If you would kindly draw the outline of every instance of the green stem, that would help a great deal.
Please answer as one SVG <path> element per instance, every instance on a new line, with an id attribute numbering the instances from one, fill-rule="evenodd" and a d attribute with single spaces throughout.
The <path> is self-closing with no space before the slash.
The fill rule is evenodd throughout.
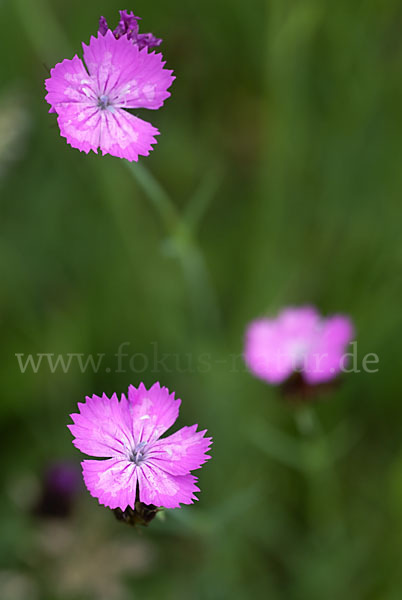
<path id="1" fill-rule="evenodd" d="M 179 215 L 175 206 L 166 192 L 159 183 L 147 169 L 140 163 L 129 162 L 125 160 L 124 163 L 133 177 L 144 192 L 163 222 L 167 235 L 173 234 L 179 220 Z"/>
<path id="2" fill-rule="evenodd" d="M 130 163 L 125 161 L 128 170 L 142 189 L 158 214 L 162 222 L 169 241 L 167 247 L 172 255 L 176 255 L 181 265 L 183 273 L 188 285 L 195 319 L 199 321 L 202 316 L 200 325 L 218 327 L 220 319 L 218 305 L 214 290 L 211 284 L 210 276 L 202 253 L 195 239 L 193 231 L 198 216 L 198 212 L 191 218 L 187 220 L 188 213 L 181 216 L 167 193 L 146 167 L 139 163 Z M 204 198 L 210 196 L 218 183 L 216 173 L 207 180 L 207 195 L 204 188 L 196 196 L 198 209 L 202 214 L 202 199 L 207 202 Z"/>
<path id="3" fill-rule="evenodd" d="M 302 438 L 301 451 L 301 459 L 304 466 L 303 470 L 307 478 L 309 491 L 309 517 L 311 524 L 319 534 L 328 533 L 339 535 L 343 532 L 343 522 L 340 505 L 340 491 L 335 469 L 335 459 L 328 438 L 319 421 L 316 413 L 310 406 L 300 408 L 295 414 L 296 425 Z"/>
<path id="4" fill-rule="evenodd" d="M 191 228 L 181 216 L 167 193 L 143 164 L 125 162 L 130 173 L 141 188 L 159 216 L 165 231 L 168 241 L 165 247 L 168 253 L 177 258 L 181 266 L 183 274 L 188 286 L 195 320 L 202 328 L 207 327 L 217 328 L 219 324 L 219 312 L 217 300 L 211 282 L 209 273 L 202 253 L 192 233 Z"/>
<path id="5" fill-rule="evenodd" d="M 218 303 L 214 290 L 212 286 L 209 273 L 202 254 L 196 243 L 191 238 L 178 254 L 184 275 L 189 287 L 189 291 L 191 295 L 194 317 L 198 322 L 203 315 L 200 325 L 214 328 L 219 328 L 220 322 Z"/>

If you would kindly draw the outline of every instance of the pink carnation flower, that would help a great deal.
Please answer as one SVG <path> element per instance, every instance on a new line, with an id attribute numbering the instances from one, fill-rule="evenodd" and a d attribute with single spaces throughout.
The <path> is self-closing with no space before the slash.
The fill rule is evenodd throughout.
<path id="1" fill-rule="evenodd" d="M 130 385 L 127 398 L 123 394 L 120 402 L 115 394 L 109 399 L 106 395 L 87 397 L 85 403 L 78 403 L 80 413 L 70 415 L 75 425 L 67 425 L 75 437 L 73 444 L 84 453 L 105 460 L 84 460 L 82 464 L 84 481 L 90 493 L 102 504 L 113 509 L 119 508 L 123 511 L 129 506 L 134 510 L 138 485 L 139 501 L 147 505 L 175 508 L 182 504 L 190 504 L 199 499 L 193 494 L 201 490 L 195 485 L 197 478 L 190 472 L 199 468 L 210 456 L 206 454 L 211 444 L 211 438 L 205 436 L 206 430 L 197 432 L 197 425 L 184 427 L 168 437 L 159 438 L 177 420 L 181 401 L 170 394 L 167 388 L 155 383 L 148 391 L 141 383 L 138 389 Z"/>
<path id="2" fill-rule="evenodd" d="M 159 134 L 158 130 L 149 123 L 135 116 L 126 110 L 142 108 L 156 110 L 162 106 L 166 98 L 170 96 L 168 90 L 174 79 L 171 70 L 164 69 L 165 63 L 161 54 L 149 53 L 147 45 L 139 44 L 138 38 L 132 40 L 130 32 L 116 38 L 112 30 L 108 29 L 103 33 L 99 32 L 96 38 L 92 36 L 88 46 L 83 43 L 83 55 L 86 67 L 81 59 L 76 55 L 71 59 L 65 59 L 51 70 L 50 77 L 45 83 L 47 91 L 46 100 L 51 106 L 50 112 L 56 112 L 61 135 L 66 138 L 71 146 L 87 153 L 91 150 L 97 152 L 99 147 L 103 155 L 108 154 L 136 162 L 139 155 L 147 156 L 156 142 L 155 136 Z"/>
<path id="3" fill-rule="evenodd" d="M 254 375 L 272 384 L 279 384 L 283 382 L 294 372 L 300 372 L 306 383 L 315 384 L 326 382 L 334 378 L 343 369 L 343 357 L 348 343 L 353 339 L 354 329 L 350 319 L 342 315 L 335 315 L 326 319 L 319 315 L 315 308 L 307 306 L 298 308 L 286 308 L 274 319 L 262 318 L 251 323 L 246 332 L 245 355 L 246 364 Z"/>

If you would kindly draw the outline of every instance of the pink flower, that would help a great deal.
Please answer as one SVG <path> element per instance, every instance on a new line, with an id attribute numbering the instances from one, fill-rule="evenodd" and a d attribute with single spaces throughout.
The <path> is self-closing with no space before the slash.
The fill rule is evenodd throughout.
<path id="1" fill-rule="evenodd" d="M 170 70 L 165 69 L 161 54 L 149 53 L 146 46 L 142 48 L 125 34 L 117 39 L 111 30 L 107 30 L 104 35 L 99 32 L 97 37 L 92 37 L 88 46 L 83 44 L 84 63 L 76 54 L 73 59 L 65 59 L 51 70 L 50 77 L 45 83 L 47 91 L 46 100 L 51 106 L 50 112 L 56 112 L 61 135 L 66 138 L 71 146 L 87 153 L 91 150 L 95 152 L 100 148 L 103 155 L 108 154 L 136 162 L 139 155 L 147 156 L 156 142 L 155 137 L 160 132 L 149 123 L 135 116 L 125 109 L 145 108 L 155 110 L 162 106 L 166 98 L 170 96 L 168 90 L 174 79 Z"/>
<path id="2" fill-rule="evenodd" d="M 70 415 L 75 425 L 67 425 L 75 437 L 73 444 L 84 453 L 106 460 L 84 460 L 82 464 L 84 481 L 89 491 L 100 503 L 113 509 L 119 508 L 123 511 L 129 506 L 134 510 L 138 484 L 140 503 L 176 509 L 180 504 L 190 504 L 199 499 L 193 494 L 201 490 L 195 485 L 197 478 L 190 472 L 199 468 L 210 456 L 206 454 L 211 444 L 211 438 L 204 437 L 206 430 L 197 432 L 197 425 L 184 427 L 168 437 L 159 438 L 177 419 L 181 400 L 174 398 L 174 393 L 170 394 L 167 388 L 156 383 L 147 391 L 142 383 L 138 389 L 130 385 L 127 399 L 123 393 L 120 403 L 115 393 L 110 399 L 106 395 L 87 397 L 85 403 L 78 403 L 80 413 Z"/>
<path id="3" fill-rule="evenodd" d="M 342 315 L 337 315 L 327 318 L 321 317 L 314 307 L 305 306 L 298 308 L 286 308 L 274 319 L 262 318 L 251 323 L 246 332 L 245 355 L 246 364 L 254 375 L 272 384 L 279 384 L 283 382 L 294 372 L 301 372 L 303 378 L 309 384 L 317 384 L 331 380 L 345 367 L 343 357 L 347 346 L 353 338 L 354 329 L 350 319 Z"/>

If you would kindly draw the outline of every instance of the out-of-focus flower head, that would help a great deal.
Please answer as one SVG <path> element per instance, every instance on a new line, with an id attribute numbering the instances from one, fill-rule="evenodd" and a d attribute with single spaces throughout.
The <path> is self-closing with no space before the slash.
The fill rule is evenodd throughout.
<path id="1" fill-rule="evenodd" d="M 152 33 L 140 34 L 138 21 L 141 20 L 141 17 L 136 16 L 131 12 L 124 10 L 120 10 L 120 20 L 118 26 L 113 30 L 113 34 L 117 40 L 124 35 L 141 49 L 145 47 L 150 48 L 159 46 L 163 40 L 155 37 Z M 99 22 L 99 33 L 104 36 L 110 30 L 105 17 L 101 16 Z"/>
<path id="2" fill-rule="evenodd" d="M 353 340 L 354 330 L 350 317 L 342 315 L 336 315 L 326 318 L 322 317 L 313 306 L 305 306 L 296 308 L 287 308 L 281 311 L 276 319 L 262 318 L 251 323 L 247 328 L 244 355 L 247 366 L 253 374 L 271 384 L 281 384 L 296 373 L 308 386 L 325 383 L 336 377 L 345 366 L 344 356 L 347 345 Z"/>
<path id="3" fill-rule="evenodd" d="M 197 425 L 184 427 L 168 437 L 160 438 L 177 420 L 181 400 L 156 382 L 148 391 L 142 383 L 138 388 L 130 385 L 127 399 L 123 393 L 120 402 L 115 393 L 111 398 L 94 396 L 86 398 L 86 403 L 78 403 L 79 413 L 70 415 L 74 423 L 68 426 L 75 438 L 73 444 L 84 453 L 104 460 L 84 460 L 82 464 L 84 481 L 90 493 L 102 504 L 113 509 L 125 511 L 129 506 L 134 512 L 137 500 L 144 505 L 156 507 L 175 508 L 183 504 L 191 504 L 198 499 L 194 494 L 200 489 L 195 485 L 197 479 L 191 472 L 199 468 L 210 457 L 207 452 L 211 444 L 211 438 L 205 436 L 206 430 L 197 431 Z"/>
<path id="4" fill-rule="evenodd" d="M 174 79 L 173 72 L 164 68 L 165 63 L 161 54 L 149 53 L 148 48 L 153 45 L 150 34 L 138 35 L 136 28 L 137 18 L 122 11 L 123 16 L 116 33 L 107 28 L 106 21 L 102 20 L 97 38 L 91 37 L 89 45 L 83 44 L 83 55 L 85 63 L 76 55 L 71 59 L 65 59 L 54 67 L 45 83 L 47 92 L 46 99 L 51 107 L 49 112 L 57 113 L 57 119 L 61 134 L 71 146 L 85 152 L 101 150 L 103 155 L 108 154 L 136 162 L 139 156 L 147 156 L 156 142 L 155 136 L 160 132 L 149 123 L 131 114 L 127 109 L 145 108 L 156 111 L 170 95 L 168 90 Z"/>
<path id="5" fill-rule="evenodd" d="M 43 478 L 41 494 L 34 511 L 38 515 L 44 517 L 67 517 L 71 512 L 78 493 L 82 485 L 79 470 L 75 464 L 68 462 L 57 462 L 49 466 L 46 471 Z"/>

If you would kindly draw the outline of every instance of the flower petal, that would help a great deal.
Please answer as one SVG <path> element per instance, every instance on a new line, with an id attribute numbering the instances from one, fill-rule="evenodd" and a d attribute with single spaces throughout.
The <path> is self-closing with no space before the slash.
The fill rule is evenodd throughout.
<path id="1" fill-rule="evenodd" d="M 109 29 L 104 36 L 92 37 L 88 46 L 83 43 L 84 59 L 90 74 L 96 79 L 99 94 L 106 95 L 115 106 L 129 108 L 139 108 L 158 109 L 170 94 L 167 90 L 175 79 L 172 75 L 172 71 L 164 69 L 164 63 L 161 54 L 148 53 L 147 47 L 141 50 L 124 36 L 117 40 Z"/>
<path id="2" fill-rule="evenodd" d="M 121 109 L 113 109 L 112 111 L 106 110 L 102 112 L 102 121 L 100 139 L 99 144 L 103 155 L 107 153 L 117 157 L 124 158 L 130 161 L 138 161 L 138 155 L 147 156 L 152 149 L 152 144 L 156 143 L 155 136 L 159 134 L 158 130 L 149 123 L 140 119 Z"/>
<path id="3" fill-rule="evenodd" d="M 153 444 L 147 456 L 147 464 L 151 464 L 173 475 L 186 475 L 192 470 L 200 468 L 210 457 L 206 453 L 212 442 L 212 438 L 205 436 L 206 430 L 196 432 L 197 424 L 190 427 L 184 427 L 168 437 L 160 439 Z"/>
<path id="4" fill-rule="evenodd" d="M 346 347 L 352 340 L 354 335 L 354 328 L 352 322 L 348 317 L 341 315 L 336 315 L 323 321 L 322 327 L 317 334 L 315 343 L 312 346 L 307 357 L 305 370 L 303 374 L 305 380 L 309 383 L 314 384 L 324 382 L 332 379 L 340 372 L 343 367 L 343 358 Z"/>
<path id="5" fill-rule="evenodd" d="M 167 90 L 172 84 L 175 78 L 172 71 L 163 68 L 165 64 L 163 60 L 162 54 L 153 52 L 149 53 L 146 47 L 140 51 L 137 46 L 131 46 L 137 55 L 127 66 L 123 71 L 118 81 L 110 91 L 111 97 L 117 106 L 128 108 L 143 108 L 155 110 L 161 107 L 166 99 L 171 95 Z"/>
<path id="6" fill-rule="evenodd" d="M 310 341 L 320 321 L 320 316 L 316 309 L 312 306 L 301 306 L 303 307 L 289 308 L 284 309 L 278 316 L 278 322 L 282 331 L 282 334 L 292 340 L 295 339 Z"/>
<path id="7" fill-rule="evenodd" d="M 67 103 L 92 103 L 96 102 L 96 93 L 94 87 L 94 81 L 88 74 L 81 59 L 74 55 L 73 59 L 66 59 L 56 65 L 50 72 L 50 77 L 45 82 L 45 86 L 48 93 L 46 97 L 47 102 L 54 108 L 62 107 Z"/>
<path id="8" fill-rule="evenodd" d="M 147 391 L 144 385 L 141 383 L 138 389 L 131 385 L 128 391 L 128 396 L 133 423 L 133 433 L 136 444 L 143 442 L 149 443 L 157 440 L 165 431 L 171 427 L 178 417 L 179 409 L 181 403 L 181 399 L 175 399 L 175 393 L 169 394 L 169 390 L 165 387 L 161 387 L 159 383 L 156 383 Z"/>
<path id="9" fill-rule="evenodd" d="M 102 126 L 102 112 L 98 107 L 82 103 L 74 102 L 68 104 L 56 105 L 56 110 L 58 113 L 58 124 L 60 129 L 60 133 L 72 147 L 87 153 L 92 150 L 96 153 L 100 145 Z"/>
<path id="10" fill-rule="evenodd" d="M 115 393 L 110 399 L 105 394 L 101 397 L 95 396 L 86 398 L 86 403 L 78 403 L 80 413 L 75 413 L 70 415 L 75 425 L 67 425 L 75 438 L 73 444 L 84 453 L 93 456 L 105 458 L 111 457 L 128 458 L 134 446 L 131 415 L 128 403 L 124 395 L 120 403 Z"/>
<path id="11" fill-rule="evenodd" d="M 252 322 L 247 329 L 245 347 L 245 362 L 252 373 L 258 377 L 273 384 L 277 384 L 283 382 L 292 372 L 294 367 L 292 357 L 286 353 L 281 334 L 276 322 L 268 319 L 262 319 Z"/>
<path id="12" fill-rule="evenodd" d="M 174 476 L 160 469 L 154 465 L 143 464 L 138 470 L 138 477 L 140 501 L 146 504 L 151 504 L 167 508 L 175 508 L 180 507 L 180 504 L 192 504 L 194 501 L 199 499 L 193 494 L 201 490 L 194 484 L 198 479 L 194 476 L 189 474 L 184 476 Z"/>
<path id="13" fill-rule="evenodd" d="M 107 459 L 109 460 L 85 460 L 82 462 L 83 476 L 85 484 L 92 496 L 98 499 L 100 503 L 113 509 L 118 508 L 124 511 L 129 506 L 134 510 L 136 496 L 137 476 L 137 467 L 132 463 L 126 460 Z"/>
<path id="14" fill-rule="evenodd" d="M 100 146 L 103 155 L 107 154 L 133 161 L 137 161 L 139 155 L 147 156 L 152 149 L 152 144 L 156 143 L 155 137 L 159 132 L 151 124 L 136 117 L 121 109 L 101 110 L 97 107 L 79 103 L 72 103 L 59 109 L 58 122 L 61 134 L 71 146 L 87 153 L 91 150 L 97 152 Z"/>

